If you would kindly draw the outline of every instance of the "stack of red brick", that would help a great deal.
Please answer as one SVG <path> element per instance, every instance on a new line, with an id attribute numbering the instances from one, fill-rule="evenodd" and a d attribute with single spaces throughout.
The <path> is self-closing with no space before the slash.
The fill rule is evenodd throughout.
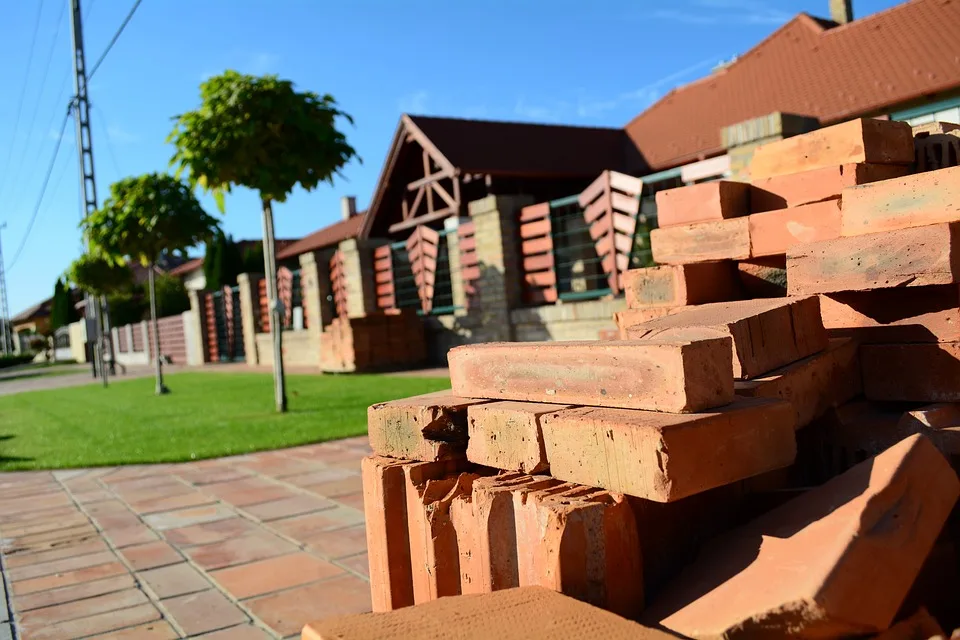
<path id="1" fill-rule="evenodd" d="M 754 184 L 712 183 L 665 192 L 658 200 L 661 227 L 652 237 L 655 258 L 667 266 L 631 271 L 624 280 L 631 309 L 618 317 L 625 340 L 459 346 L 448 354 L 453 390 L 370 407 L 369 434 L 375 454 L 362 465 L 374 610 L 385 611 L 442 597 L 536 584 L 687 637 L 840 637 L 880 632 L 925 606 L 946 625 L 959 625 L 958 514 L 953 510 L 960 484 L 944 453 L 959 454 L 960 405 L 926 403 L 960 402 L 960 362 L 957 295 L 960 290 L 958 168 L 910 175 L 914 140 L 908 125 L 857 120 L 758 149 L 753 167 Z M 775 297 L 779 283 L 791 296 Z"/>
<path id="2" fill-rule="evenodd" d="M 324 329 L 321 340 L 321 370 L 329 372 L 352 372 L 380 370 L 423 363 L 426 359 L 426 346 L 422 322 L 415 314 L 406 310 L 395 313 L 384 313 L 355 318 L 338 316 Z"/>

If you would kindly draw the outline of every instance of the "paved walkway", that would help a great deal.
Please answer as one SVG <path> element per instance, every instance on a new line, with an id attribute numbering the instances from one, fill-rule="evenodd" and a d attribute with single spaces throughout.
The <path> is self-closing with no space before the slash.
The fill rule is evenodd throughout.
<path id="1" fill-rule="evenodd" d="M 0 553 L 11 615 L 0 592 L 0 640 L 7 640 L 13 630 L 21 639 L 94 638 L 161 640 L 186 637 L 245 640 L 297 637 L 304 622 L 334 614 L 362 612 L 370 608 L 359 460 L 370 451 L 366 437 L 276 451 L 190 463 L 47 472 L 0 473 Z"/>

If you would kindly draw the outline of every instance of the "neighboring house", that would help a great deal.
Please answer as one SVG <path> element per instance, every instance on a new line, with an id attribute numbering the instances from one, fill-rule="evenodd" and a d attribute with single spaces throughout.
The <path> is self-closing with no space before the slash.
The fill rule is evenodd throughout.
<path id="1" fill-rule="evenodd" d="M 28 308 L 10 319 L 10 324 L 13 334 L 13 345 L 15 354 L 28 349 L 29 336 L 37 333 L 44 334 L 48 332 L 50 327 L 50 318 L 52 306 L 52 298 L 49 298 Z"/>
<path id="2" fill-rule="evenodd" d="M 205 259 L 201 256 L 187 259 L 176 267 L 170 269 L 167 273 L 181 278 L 187 290 L 200 291 L 206 289 L 206 281 L 203 267 Z M 251 247 L 258 246 L 263 242 L 259 239 L 237 241 L 241 254 Z M 278 252 L 299 240 L 293 239 L 280 239 L 275 241 L 276 248 Z"/>

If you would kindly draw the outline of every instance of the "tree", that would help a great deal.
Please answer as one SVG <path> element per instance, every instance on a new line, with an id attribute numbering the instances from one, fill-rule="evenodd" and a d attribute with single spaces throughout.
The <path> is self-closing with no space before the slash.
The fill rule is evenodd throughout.
<path id="1" fill-rule="evenodd" d="M 220 276 L 222 261 L 222 252 L 225 241 L 222 232 L 217 234 L 209 241 L 206 244 L 203 267 L 206 288 L 210 290 L 216 290 L 221 288 Z"/>
<path id="2" fill-rule="evenodd" d="M 159 274 L 155 279 L 155 288 L 156 304 L 158 317 L 165 317 L 182 313 L 190 309 L 190 302 L 188 293 L 183 283 L 178 277 L 167 274 Z"/>
<path id="3" fill-rule="evenodd" d="M 55 284 L 51 307 L 51 328 L 55 330 L 68 325 L 76 321 L 77 315 L 70 289 L 60 277 Z"/>
<path id="4" fill-rule="evenodd" d="M 262 244 L 249 246 L 243 251 L 242 258 L 242 264 L 240 272 L 251 274 L 260 273 L 264 266 L 264 254 Z"/>
<path id="5" fill-rule="evenodd" d="M 282 358 L 282 310 L 278 301 L 272 203 L 284 202 L 296 184 L 309 191 L 323 181 L 333 184 L 333 179 L 347 163 L 358 156 L 337 126 L 338 117 L 352 123 L 352 118 L 340 109 L 332 96 L 297 91 L 292 83 L 271 75 L 257 77 L 228 70 L 224 74 L 210 78 L 200 85 L 201 104 L 198 108 L 175 117 L 175 126 L 168 139 L 176 148 L 171 164 L 177 166 L 177 175 L 187 171 L 191 185 L 212 194 L 221 212 L 225 212 L 225 194 L 237 185 L 258 191 L 262 206 L 264 267 L 270 304 L 276 405 L 279 412 L 285 411 L 287 405 Z"/>
<path id="6" fill-rule="evenodd" d="M 151 315 L 154 337 L 154 349 L 156 373 L 156 393 L 160 395 L 168 392 L 163 383 L 157 316 L 155 265 L 164 253 L 182 252 L 211 238 L 220 229 L 217 220 L 204 211 L 188 186 L 177 179 L 165 174 L 153 173 L 126 178 L 111 185 L 110 194 L 101 208 L 93 212 L 81 224 L 90 242 L 115 264 L 127 258 L 136 260 L 148 268 Z"/>
<path id="7" fill-rule="evenodd" d="M 232 286 L 236 284 L 238 275 L 243 272 L 243 259 L 238 245 L 234 242 L 232 237 L 219 232 L 211 242 L 207 243 L 204 261 L 204 271 L 207 289 L 217 290 L 227 286 Z"/>

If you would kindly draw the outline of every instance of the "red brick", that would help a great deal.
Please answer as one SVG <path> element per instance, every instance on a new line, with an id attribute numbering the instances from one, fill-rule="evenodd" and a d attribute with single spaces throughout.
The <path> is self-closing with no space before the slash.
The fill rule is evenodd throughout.
<path id="1" fill-rule="evenodd" d="M 960 342 L 933 344 L 862 345 L 860 351 L 863 377 L 864 395 L 871 400 L 928 402 L 955 402 L 960 400 Z"/>
<path id="2" fill-rule="evenodd" d="M 732 341 L 733 377 L 749 379 L 809 356 L 826 348 L 828 339 L 820 318 L 819 301 L 815 296 L 806 298 L 760 299 L 700 305 L 628 329 L 628 336 L 635 340 L 668 340 L 674 335 L 699 329 L 703 334 L 730 337 Z"/>
<path id="3" fill-rule="evenodd" d="M 740 299 L 741 295 L 737 271 L 734 263 L 726 261 L 673 265 L 635 269 L 624 272 L 622 280 L 628 309 L 641 309 L 653 307 L 674 307 Z"/>
<path id="4" fill-rule="evenodd" d="M 666 227 L 715 221 L 747 215 L 750 211 L 750 184 L 741 182 L 720 180 L 659 191 L 656 194 L 658 227 Z"/>
<path id="5" fill-rule="evenodd" d="M 560 479 L 662 502 L 673 501 L 791 464 L 796 454 L 794 434 L 795 412 L 789 403 L 775 400 L 742 398 L 729 406 L 705 413 L 679 415 L 658 412 L 611 409 L 576 408 L 545 415 L 542 420 L 546 451 L 552 476 Z"/>
<path id="6" fill-rule="evenodd" d="M 470 437 L 467 450 L 467 457 L 469 461 L 497 469 L 530 473 L 539 473 L 547 470 L 548 466 L 540 421 L 544 414 L 568 408 L 568 405 L 559 405 L 508 401 L 475 405 L 468 410 Z"/>
<path id="7" fill-rule="evenodd" d="M 310 583 L 343 573 L 339 567 L 302 552 L 298 552 L 289 555 L 273 558 L 214 572 L 211 575 L 230 595 L 239 600 Z"/>
<path id="8" fill-rule="evenodd" d="M 213 585 L 200 573 L 189 564 L 185 562 L 180 564 L 168 566 L 139 573 L 138 577 L 155 595 L 159 600 L 210 589 Z"/>
<path id="9" fill-rule="evenodd" d="M 867 163 L 908 165 L 914 162 L 913 133 L 908 123 L 861 118 L 770 143 L 762 145 L 754 151 L 750 165 L 751 178 L 756 181 L 771 177 L 798 173 L 833 166 L 855 163 Z"/>
<path id="10" fill-rule="evenodd" d="M 893 233 L 878 233 L 824 241 L 793 247 L 787 256 L 788 288 L 791 295 L 803 295 L 900 287 L 914 287 L 960 283 L 960 223 L 950 223 L 901 230 Z"/>
<path id="11" fill-rule="evenodd" d="M 618 339 L 623 340 L 627 339 L 627 329 L 631 326 L 664 316 L 682 309 L 682 307 L 673 308 L 659 307 L 653 307 L 645 309 L 628 309 L 614 313 L 614 320 L 618 328 Z"/>
<path id="12" fill-rule="evenodd" d="M 796 413 L 796 428 L 804 427 L 831 407 L 840 405 L 861 393 L 862 388 L 857 344 L 850 339 L 831 339 L 828 348 L 824 351 L 766 374 L 762 377 L 747 381 L 735 381 L 737 396 L 777 398 L 790 402 Z"/>
<path id="13" fill-rule="evenodd" d="M 309 623 L 303 630 L 302 640 L 378 640 L 385 637 L 424 638 L 449 637 L 453 628 L 460 640 L 484 640 L 491 638 L 506 640 L 530 640 L 550 638 L 602 638 L 612 640 L 668 640 L 672 635 L 640 625 L 603 610 L 540 587 L 525 587 L 477 595 L 467 595 L 449 598 L 384 615 L 372 614 L 332 617 Z"/>
<path id="14" fill-rule="evenodd" d="M 524 343 L 493 343 L 456 347 L 448 353 L 451 380 L 455 393 L 467 397 L 644 409 L 677 412 L 692 412 L 728 403 L 732 399 L 731 350 L 729 338 L 702 337 L 700 332 L 660 339 L 652 338 L 642 343 L 631 341 L 604 341 Z"/>
<path id="15" fill-rule="evenodd" d="M 463 457 L 467 438 L 467 407 L 479 401 L 460 397 L 448 391 L 442 391 L 373 405 L 368 410 L 368 429 L 371 447 L 377 454 L 401 459 L 428 461 Z"/>
<path id="16" fill-rule="evenodd" d="M 151 604 L 143 604 L 117 611 L 111 611 L 73 620 L 52 625 L 44 625 L 41 629 L 31 630 L 24 630 L 23 637 L 32 640 L 40 640 L 66 638 L 81 638 L 112 631 L 161 619 L 160 612 Z"/>
<path id="17" fill-rule="evenodd" d="M 164 601 L 162 605 L 168 613 L 170 618 L 189 636 L 225 628 L 248 622 L 248 618 L 241 609 L 216 590 L 209 590 L 193 594 L 175 597 Z"/>
<path id="18" fill-rule="evenodd" d="M 874 640 L 922 640 L 933 639 L 937 636 L 943 636 L 943 631 L 935 619 L 922 607 L 915 614 L 891 627 L 883 633 L 875 636 Z"/>
<path id="19" fill-rule="evenodd" d="M 751 209 L 755 213 L 792 207 L 841 197 L 842 190 L 848 187 L 904 176 L 910 172 L 910 167 L 905 165 L 890 165 L 857 163 L 838 165 L 754 181 L 751 193 Z"/>
<path id="20" fill-rule="evenodd" d="M 940 403 L 922 407 L 922 408 L 905 412 L 898 423 L 898 430 L 902 433 L 922 433 L 934 443 L 943 454 L 956 456 L 960 454 L 960 404 L 954 403 Z"/>
<path id="21" fill-rule="evenodd" d="M 844 189 L 841 232 L 843 236 L 855 236 L 863 234 L 898 230 L 960 220 L 960 167 L 952 167 Z"/>
<path id="22" fill-rule="evenodd" d="M 144 570 L 181 562 L 185 559 L 165 542 L 157 541 L 146 544 L 125 548 L 120 553 L 135 570 Z"/>
<path id="23" fill-rule="evenodd" d="M 654 261 L 663 264 L 681 264 L 732 259 L 737 260 L 750 258 L 750 240 L 748 219 L 744 217 L 733 219 L 682 226 L 655 229 L 651 231 L 650 239 Z"/>
<path id="24" fill-rule="evenodd" d="M 960 286 L 952 285 L 882 289 L 859 292 L 842 292 L 820 295 L 821 316 L 825 327 L 834 335 L 849 335 L 861 343 L 895 343 L 960 341 Z"/>
<path id="25" fill-rule="evenodd" d="M 414 604 L 413 588 L 406 506 L 406 482 L 403 469 L 407 462 L 376 456 L 363 458 L 361 463 L 364 493 L 364 507 L 372 605 L 374 611 L 387 611 Z"/>
<path id="26" fill-rule="evenodd" d="M 840 200 L 830 200 L 828 201 L 750 215 L 748 219 L 750 228 L 751 254 L 753 258 L 785 254 L 794 245 L 836 238 L 840 236 Z"/>
<path id="27" fill-rule="evenodd" d="M 783 297 L 787 296 L 787 281 L 786 256 L 770 256 L 763 258 L 757 258 L 738 262 L 737 266 L 741 284 L 746 293 L 746 298 L 760 298 Z"/>
<path id="28" fill-rule="evenodd" d="M 956 474 L 928 440 L 916 435 L 714 542 L 646 613 L 646 618 L 687 637 L 846 637 L 888 629 L 949 515 L 960 490 Z"/>
<path id="29" fill-rule="evenodd" d="M 283 637 L 299 633 L 307 622 L 333 615 L 343 615 L 370 611 L 370 591 L 367 583 L 351 575 L 343 575 L 324 581 L 247 601 L 245 605 L 263 622 Z"/>

